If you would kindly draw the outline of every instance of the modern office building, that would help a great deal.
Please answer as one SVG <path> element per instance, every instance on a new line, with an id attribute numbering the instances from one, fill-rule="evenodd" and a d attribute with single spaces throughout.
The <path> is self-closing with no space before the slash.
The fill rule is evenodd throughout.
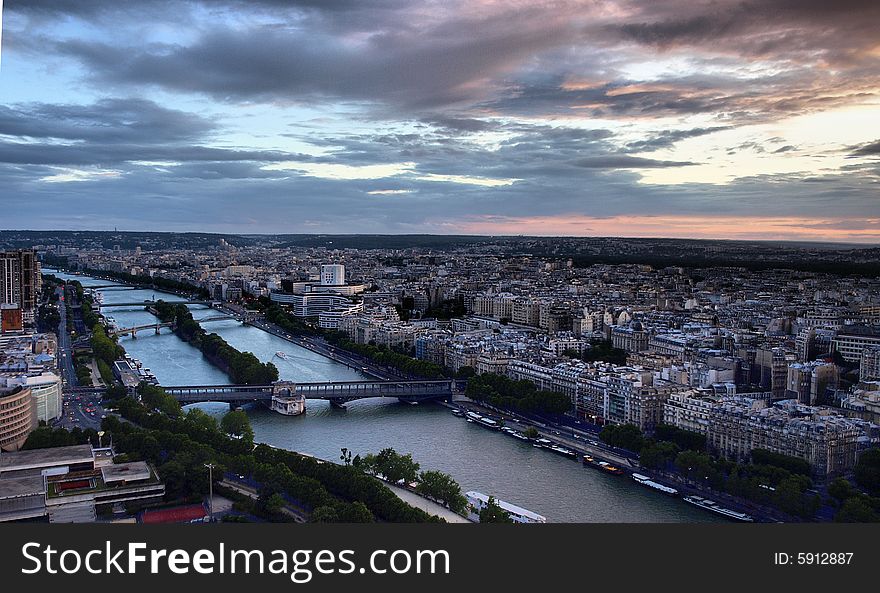
<path id="1" fill-rule="evenodd" d="M 34 320 L 36 300 L 40 287 L 40 266 L 33 250 L 19 250 L 15 251 L 0 252 L 0 304 L 17 304 L 21 310 L 22 319 L 25 324 L 31 324 Z"/>
<path id="2" fill-rule="evenodd" d="M 320 283 L 288 280 L 282 281 L 282 291 L 270 293 L 270 298 L 273 302 L 289 307 L 293 315 L 299 317 L 318 317 L 323 313 L 336 312 L 336 315 L 325 316 L 323 327 L 331 329 L 337 326 L 341 317 L 363 311 L 363 302 L 354 303 L 349 297 L 362 293 L 365 288 L 363 284 L 345 284 L 345 266 L 337 264 L 326 264 L 321 266 Z"/>
<path id="3" fill-rule="evenodd" d="M 839 352 L 846 362 L 859 363 L 864 349 L 873 346 L 880 346 L 880 332 L 870 327 L 853 327 L 840 332 L 833 340 L 834 351 Z"/>
<path id="4" fill-rule="evenodd" d="M 321 266 L 321 285 L 326 286 L 340 286 L 345 284 L 345 266 L 338 264 L 326 264 Z"/>

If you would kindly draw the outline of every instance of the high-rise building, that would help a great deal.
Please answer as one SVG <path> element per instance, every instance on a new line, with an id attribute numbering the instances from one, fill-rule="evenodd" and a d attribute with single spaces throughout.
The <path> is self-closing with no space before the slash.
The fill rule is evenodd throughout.
<path id="1" fill-rule="evenodd" d="M 345 284 L 345 266 L 338 264 L 325 264 L 321 266 L 321 284 L 327 286 L 336 286 Z"/>
<path id="2" fill-rule="evenodd" d="M 34 321 L 37 294 L 40 286 L 40 272 L 38 260 L 32 250 L 19 250 L 17 251 L 0 252 L 0 304 L 15 304 L 19 305 L 24 323 L 29 324 Z"/>

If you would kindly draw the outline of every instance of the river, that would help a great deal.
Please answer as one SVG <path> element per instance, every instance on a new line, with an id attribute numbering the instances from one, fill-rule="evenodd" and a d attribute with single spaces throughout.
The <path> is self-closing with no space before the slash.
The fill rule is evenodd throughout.
<path id="1" fill-rule="evenodd" d="M 553 522 L 705 522 L 722 520 L 680 501 L 640 486 L 627 477 L 606 475 L 523 442 L 454 417 L 447 408 L 434 404 L 406 405 L 391 399 L 369 399 L 349 403 L 346 410 L 332 409 L 326 401 L 308 400 L 306 415 L 288 418 L 256 405 L 246 407 L 257 441 L 331 460 L 338 460 L 342 446 L 360 455 L 391 447 L 401 453 L 411 453 L 424 469 L 436 469 L 452 475 L 466 490 L 479 490 L 541 514 Z M 282 379 L 305 382 L 360 380 L 366 378 L 360 373 L 256 328 L 231 319 L 206 323 L 205 330 L 217 333 L 239 350 L 252 352 L 261 360 L 274 362 Z M 153 371 L 162 385 L 228 384 L 228 376 L 209 363 L 198 350 L 184 342 L 166 328 L 158 336 L 151 330 L 140 332 L 136 339 L 126 336 L 119 339 L 126 351 Z M 105 304 L 142 301 L 148 299 L 182 300 L 174 295 L 151 290 L 113 288 L 101 290 Z M 104 309 L 120 326 L 127 327 L 155 322 L 154 316 L 138 307 Z M 104 280 L 46 270 L 63 279 L 77 279 L 85 286 L 112 284 Z M 199 407 L 219 417 L 229 409 L 225 404 L 199 404 Z M 191 306 L 195 319 L 217 315 L 216 311 L 200 306 Z M 276 351 L 284 351 L 289 357 L 285 361 L 275 356 Z"/>

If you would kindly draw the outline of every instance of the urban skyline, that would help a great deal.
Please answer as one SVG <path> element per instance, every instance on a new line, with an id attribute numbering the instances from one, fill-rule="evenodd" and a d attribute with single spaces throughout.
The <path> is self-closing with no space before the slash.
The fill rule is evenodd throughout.
<path id="1" fill-rule="evenodd" d="M 5 228 L 204 231 L 234 233 L 412 233 L 502 235 L 672 237 L 879 243 L 877 121 L 880 59 L 875 32 L 880 10 L 874 2 L 680 2 L 428 2 L 393 0 L 374 2 L 148 0 L 137 2 L 31 0 L 5 2 L 0 120 L 0 179 Z"/>

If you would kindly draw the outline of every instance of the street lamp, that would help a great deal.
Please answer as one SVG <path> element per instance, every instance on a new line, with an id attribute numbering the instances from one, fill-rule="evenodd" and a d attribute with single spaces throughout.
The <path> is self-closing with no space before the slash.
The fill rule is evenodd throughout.
<path id="1" fill-rule="evenodd" d="M 213 480 L 212 476 L 215 465 L 212 463 L 205 463 L 204 466 L 209 469 L 209 508 L 210 522 L 214 522 L 213 509 Z"/>
<path id="2" fill-rule="evenodd" d="M 99 439 L 99 449 L 102 448 L 102 444 L 101 442 L 102 438 L 105 433 L 104 431 L 99 431 L 97 434 L 97 435 Z"/>

